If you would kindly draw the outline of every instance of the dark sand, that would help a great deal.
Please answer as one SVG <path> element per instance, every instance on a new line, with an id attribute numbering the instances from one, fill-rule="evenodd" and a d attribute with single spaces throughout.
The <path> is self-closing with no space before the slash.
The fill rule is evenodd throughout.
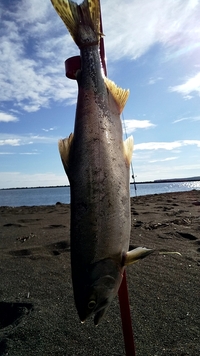
<path id="1" fill-rule="evenodd" d="M 69 355 L 94 356 L 125 355 L 118 301 L 118 297 L 114 300 L 107 314 L 98 327 L 94 326 L 92 318 L 84 324 L 80 324 L 74 305 L 70 271 L 69 224 L 70 206 L 62 204 L 52 206 L 20 207 L 16 208 L 0 207 L 0 355 L 19 356 L 60 356 Z M 172 193 L 132 198 L 132 222 L 131 245 L 178 251 L 183 255 L 153 255 L 127 268 L 130 303 L 137 356 L 186 356 L 200 356 L 200 190 L 181 193 Z"/>

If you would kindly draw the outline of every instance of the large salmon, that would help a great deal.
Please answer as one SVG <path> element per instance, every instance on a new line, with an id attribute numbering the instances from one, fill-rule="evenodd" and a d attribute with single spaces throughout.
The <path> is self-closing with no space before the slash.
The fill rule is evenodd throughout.
<path id="1" fill-rule="evenodd" d="M 76 76 L 78 84 L 78 97 L 74 133 L 67 138 L 59 141 L 59 148 L 62 161 L 70 183 L 71 195 L 71 258 L 72 278 L 75 303 L 79 316 L 82 322 L 91 314 L 95 313 L 94 322 L 96 326 L 120 288 L 123 272 L 126 265 L 148 254 L 150 250 L 141 247 L 128 253 L 131 225 L 129 183 L 129 168 L 132 157 L 133 143 L 132 136 L 123 143 L 120 115 L 128 98 L 129 92 L 118 87 L 111 81 L 103 77 L 99 53 L 100 29 L 100 7 L 99 0 L 85 0 L 80 6 L 70 0 L 51 0 L 53 5 L 65 24 L 80 50 L 81 60 L 81 69 L 77 71 Z"/>

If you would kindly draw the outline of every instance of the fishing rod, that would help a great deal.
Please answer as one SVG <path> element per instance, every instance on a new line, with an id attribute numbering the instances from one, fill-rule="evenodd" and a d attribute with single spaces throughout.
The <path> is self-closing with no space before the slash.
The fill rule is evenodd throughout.
<path id="1" fill-rule="evenodd" d="M 136 356 L 135 351 L 135 346 L 132 325 L 130 307 L 129 301 L 127 281 L 126 272 L 126 270 L 124 270 L 122 281 L 119 289 L 118 294 L 120 309 L 122 325 L 124 339 L 124 343 L 126 354 L 126 356 Z M 102 65 L 104 72 L 105 76 L 107 76 L 107 70 L 105 56 L 104 40 L 103 36 L 101 36 L 100 43 L 100 54 Z M 101 5 L 100 8 L 100 30 L 103 35 L 103 29 L 101 11 Z M 137 196 L 135 180 L 132 163 L 131 161 L 132 177 L 134 181 L 135 192 L 136 196 Z M 125 126 L 125 121 L 124 123 L 125 133 L 127 139 L 126 127 Z"/>
<path id="2" fill-rule="evenodd" d="M 135 191 L 135 195 L 137 198 L 137 188 L 135 178 L 133 167 L 132 160 L 131 162 L 131 169 L 133 182 Z M 122 112 L 122 117 L 124 129 L 126 140 L 128 136 L 127 135 L 126 127 L 125 122 L 124 115 Z"/>

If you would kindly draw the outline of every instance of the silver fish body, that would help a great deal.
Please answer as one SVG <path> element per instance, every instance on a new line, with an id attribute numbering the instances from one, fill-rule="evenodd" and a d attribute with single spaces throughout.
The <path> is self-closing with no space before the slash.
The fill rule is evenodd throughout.
<path id="1" fill-rule="evenodd" d="M 67 138 L 59 141 L 59 148 L 63 164 L 70 183 L 71 197 L 71 258 L 72 278 L 75 303 L 80 318 L 83 322 L 90 314 L 95 314 L 94 321 L 97 324 L 109 306 L 119 289 L 125 265 L 130 263 L 138 258 L 138 253 L 132 258 L 127 258 L 128 254 L 131 224 L 129 182 L 129 170 L 132 157 L 133 143 L 132 136 L 123 143 L 120 115 L 128 97 L 129 92 L 118 87 L 108 79 L 103 77 L 99 52 L 100 26 L 100 12 L 98 0 L 85 0 L 80 6 L 68 0 L 51 0 L 54 6 L 66 25 L 79 48 L 81 57 L 81 70 L 77 71 L 76 76 L 78 84 L 78 96 L 74 132 Z"/>

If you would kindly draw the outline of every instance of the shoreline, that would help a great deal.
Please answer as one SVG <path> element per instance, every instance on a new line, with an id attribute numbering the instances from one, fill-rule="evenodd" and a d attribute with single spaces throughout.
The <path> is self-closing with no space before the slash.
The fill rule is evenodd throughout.
<path id="1" fill-rule="evenodd" d="M 76 356 L 80 355 L 85 356 L 121 356 L 125 355 L 118 300 L 116 296 L 105 317 L 97 328 L 89 318 L 84 324 L 80 324 L 74 304 L 71 279 L 70 256 L 70 207 L 67 203 L 43 206 L 0 207 L 0 257 L 1 261 L 0 298 L 0 355 L 23 356 Z M 144 246 L 158 250 L 177 251 L 182 255 L 164 255 L 154 254 L 127 268 L 127 275 L 132 322 L 137 356 L 183 356 L 181 355 L 198 356 L 200 352 L 199 332 L 200 328 L 200 306 L 199 301 L 200 279 L 200 232 L 199 228 L 200 206 L 200 191 L 193 190 L 186 192 L 155 194 L 131 198 L 131 210 L 132 224 L 130 246 Z"/>
<path id="2" fill-rule="evenodd" d="M 171 183 L 190 182 L 198 182 L 200 181 L 200 177 L 191 177 L 187 178 L 181 178 L 163 179 L 151 181 L 142 181 L 136 182 L 138 181 L 130 182 L 130 185 L 135 184 L 133 185 L 142 184 L 150 184 L 167 183 Z M 27 187 L 20 187 L 4 188 L 0 188 L 0 190 L 11 190 L 28 189 L 32 189 L 51 188 L 59 188 L 70 187 L 70 185 L 59 185 L 55 186 L 45 186 Z"/>

